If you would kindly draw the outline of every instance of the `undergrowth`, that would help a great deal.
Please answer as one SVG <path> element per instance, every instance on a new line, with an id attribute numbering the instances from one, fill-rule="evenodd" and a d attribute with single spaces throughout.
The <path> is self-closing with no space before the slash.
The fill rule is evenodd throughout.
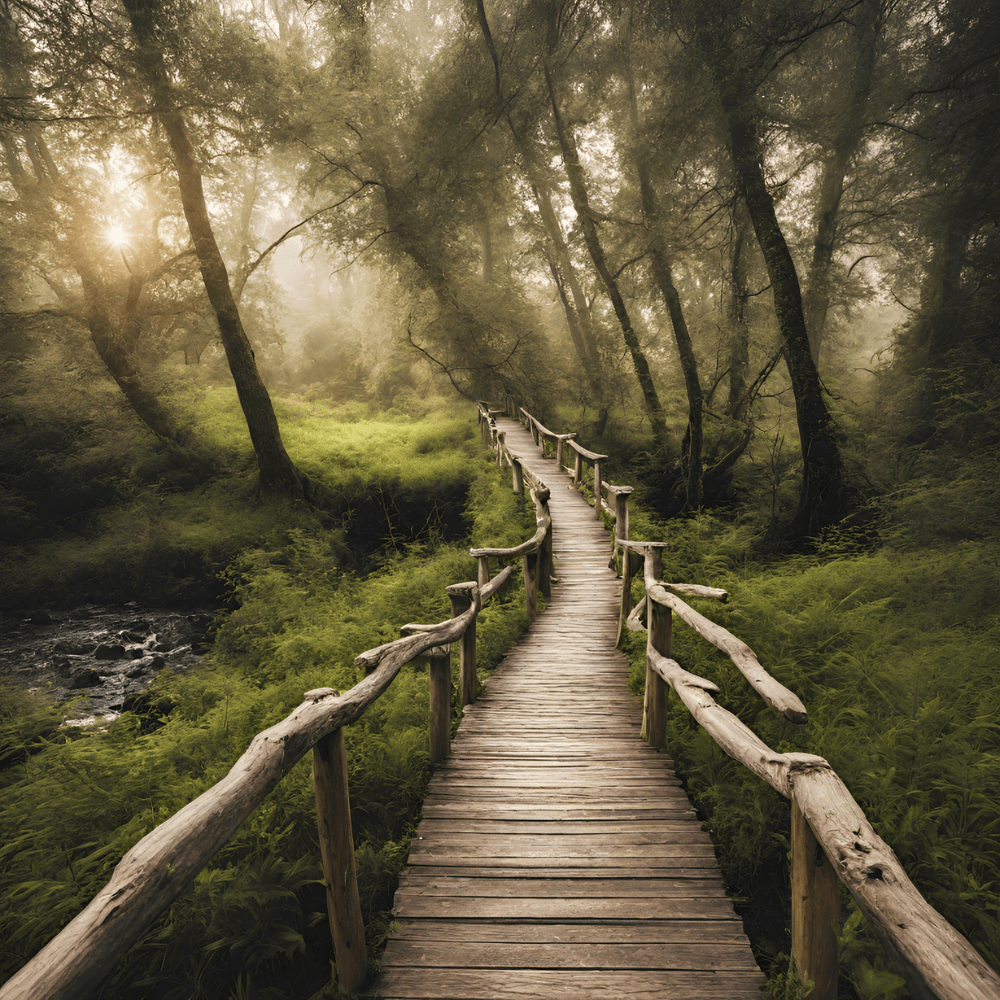
<path id="1" fill-rule="evenodd" d="M 816 753 L 826 758 L 848 786 L 880 836 L 892 847 L 920 892 L 996 966 L 1000 966 L 1000 891 L 995 876 L 1000 847 L 1000 724 L 1000 683 L 997 679 L 996 554 L 991 545 L 963 542 L 947 547 L 884 548 L 866 552 L 832 536 L 817 555 L 755 560 L 746 528 L 708 515 L 672 521 L 668 529 L 638 514 L 631 536 L 667 540 L 663 578 L 723 587 L 731 593 L 728 605 L 693 599 L 701 611 L 748 643 L 771 674 L 802 697 L 810 713 L 807 725 L 800 728 L 771 713 L 725 656 L 678 622 L 674 628 L 674 656 L 687 669 L 719 684 L 718 702 L 735 713 L 775 750 Z M 789 949 L 788 802 L 720 750 L 675 697 L 671 699 L 668 742 L 679 772 L 715 841 L 721 866 L 759 953 L 779 971 Z M 842 891 L 845 920 L 840 933 L 843 996 L 888 1000 L 907 996 L 902 979 L 885 966 L 883 955 L 846 890 Z M 640 694 L 644 676 L 645 633 L 627 633 L 633 691 Z"/>
<path id="2" fill-rule="evenodd" d="M 227 567 L 224 579 L 234 612 L 220 620 L 214 651 L 199 670 L 157 679 L 156 694 L 168 696 L 174 707 L 151 732 L 146 718 L 129 712 L 97 733 L 54 728 L 51 710 L 36 708 L 37 725 L 19 727 L 15 703 L 2 719 L 15 762 L 3 774 L 4 792 L 0 807 L 0 933 L 5 943 L 0 980 L 15 971 L 95 895 L 124 853 L 139 839 L 223 776 L 257 732 L 279 721 L 300 703 L 304 691 L 326 685 L 346 690 L 360 678 L 353 661 L 360 652 L 397 637 L 402 623 L 443 621 L 450 615 L 445 587 L 476 575 L 467 545 L 516 545 L 534 531 L 534 519 L 483 457 L 463 456 L 468 539 L 448 544 L 432 531 L 418 544 L 385 547 L 373 574 L 358 574 L 345 554 L 345 531 L 268 507 L 240 530 L 258 535 Z M 326 920 L 309 760 L 295 767 L 181 897 L 123 961 L 100 995 L 119 998 L 270 998 L 311 995 L 330 980 L 332 952 Z M 370 958 L 376 963 L 389 926 L 392 898 L 428 780 L 427 672 L 410 666 L 346 736 L 357 869 Z M 478 622 L 478 661 L 484 677 L 527 625 L 520 602 L 499 597 L 483 610 Z M 454 449 L 453 431 L 427 447 Z"/>

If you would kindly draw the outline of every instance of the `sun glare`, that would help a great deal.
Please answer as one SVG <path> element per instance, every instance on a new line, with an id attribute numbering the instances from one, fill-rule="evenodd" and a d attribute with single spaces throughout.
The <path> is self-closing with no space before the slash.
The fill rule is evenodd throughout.
<path id="1" fill-rule="evenodd" d="M 105 227 L 104 232 L 105 239 L 114 247 L 120 249 L 129 245 L 128 237 L 123 227 L 119 224 L 113 224 Z"/>

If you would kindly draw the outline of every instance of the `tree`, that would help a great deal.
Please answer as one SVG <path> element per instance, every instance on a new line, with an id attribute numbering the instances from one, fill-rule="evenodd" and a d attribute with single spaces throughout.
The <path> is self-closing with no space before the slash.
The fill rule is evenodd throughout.
<path id="1" fill-rule="evenodd" d="M 680 297 L 674 281 L 673 271 L 663 235 L 659 199 L 651 182 L 648 153 L 640 137 L 640 119 L 629 43 L 622 56 L 633 136 L 635 167 L 640 187 L 642 212 L 648 233 L 651 272 L 663 298 L 670 318 L 683 374 L 688 404 L 688 422 L 682 450 L 682 470 L 685 480 L 685 506 L 698 507 L 702 500 L 703 396 L 695 353 Z"/>
<path id="2" fill-rule="evenodd" d="M 547 54 L 543 67 L 544 78 L 552 112 L 554 126 L 568 180 L 573 204 L 590 258 L 613 307 L 641 389 L 647 415 L 655 438 L 662 443 L 667 435 L 664 413 L 645 353 L 623 297 L 617 280 L 608 263 L 597 226 L 597 219 L 590 205 L 585 171 L 581 163 L 572 126 L 563 118 L 555 80 L 561 29 L 559 8 L 555 0 L 547 2 Z"/>
<path id="3" fill-rule="evenodd" d="M 809 12 L 779 10 L 770 23 L 761 23 L 761 10 L 740 4 L 723 10 L 718 4 L 687 4 L 684 9 L 697 44 L 712 75 L 727 136 L 737 191 L 745 204 L 768 271 L 787 366 L 794 395 L 803 466 L 803 473 L 797 512 L 791 530 L 795 535 L 808 536 L 841 518 L 845 505 L 845 486 L 839 443 L 809 343 L 797 270 L 776 214 L 774 200 L 764 177 L 763 117 L 757 101 L 760 67 L 779 57 L 782 47 L 790 48 L 817 30 L 828 12 L 810 18 Z"/>
<path id="4" fill-rule="evenodd" d="M 183 117 L 176 104 L 168 70 L 158 38 L 165 25 L 156 17 L 163 12 L 157 0 L 122 0 L 137 42 L 138 69 L 152 92 L 152 110 L 167 134 L 180 189 L 184 213 L 194 246 L 206 291 L 216 315 L 221 337 L 258 462 L 260 489 L 264 492 L 304 492 L 309 484 L 292 462 L 285 450 L 269 395 L 257 369 L 253 351 L 244 330 L 225 264 L 217 244 L 205 200 L 202 177 Z"/>

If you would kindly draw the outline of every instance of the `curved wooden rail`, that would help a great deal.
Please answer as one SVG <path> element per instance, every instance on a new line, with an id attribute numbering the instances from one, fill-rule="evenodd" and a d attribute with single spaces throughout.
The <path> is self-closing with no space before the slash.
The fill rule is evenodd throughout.
<path id="1" fill-rule="evenodd" d="M 595 505 L 600 509 L 603 491 L 616 500 L 615 553 L 621 553 L 622 594 L 619 627 L 647 631 L 647 666 L 644 735 L 654 747 L 666 745 L 667 693 L 672 688 L 695 718 L 723 750 L 792 802 L 792 954 L 801 980 L 813 980 L 812 1000 L 837 1000 L 836 922 L 840 916 L 838 881 L 848 888 L 885 950 L 905 976 L 909 990 L 917 1000 L 999 1000 L 1000 977 L 961 934 L 924 900 L 887 844 L 877 834 L 839 776 L 822 756 L 775 752 L 734 715 L 716 703 L 717 685 L 682 668 L 671 656 L 673 613 L 726 654 L 771 708 L 794 723 L 805 724 L 808 714 L 800 699 L 766 672 L 751 649 L 742 641 L 689 606 L 677 594 L 726 601 L 729 595 L 722 589 L 662 581 L 662 552 L 667 543 L 628 539 L 628 488 L 601 484 L 599 470 L 595 469 Z M 645 596 L 633 610 L 631 600 L 633 560 L 642 557 Z M 569 440 L 577 455 L 598 463 L 605 458 Z M 522 407 L 522 419 L 541 427 Z"/>

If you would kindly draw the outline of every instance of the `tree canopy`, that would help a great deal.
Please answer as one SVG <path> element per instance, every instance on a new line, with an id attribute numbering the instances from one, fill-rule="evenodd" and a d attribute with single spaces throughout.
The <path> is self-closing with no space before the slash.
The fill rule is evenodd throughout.
<path id="1" fill-rule="evenodd" d="M 435 377 L 469 398 L 515 396 L 545 415 L 576 408 L 595 434 L 644 434 L 664 511 L 726 502 L 737 461 L 782 461 L 799 474 L 795 506 L 783 506 L 792 537 L 812 536 L 852 511 L 863 483 L 852 464 L 851 408 L 877 397 L 927 440 L 940 431 L 949 399 L 985 388 L 995 367 L 997 99 L 996 11 L 974 0 L 747 0 L 713 3 L 672 0 L 431 3 L 427 0 L 304 3 L 297 0 L 4 0 L 0 4 L 3 306 L 9 315 L 57 310 L 79 324 L 138 418 L 158 437 L 196 451 L 198 433 L 173 412 L 163 373 L 225 361 L 239 392 L 265 489 L 309 490 L 284 450 L 265 382 L 291 387 L 322 384 L 328 358 L 341 357 L 335 394 L 377 384 L 384 400 Z"/>

